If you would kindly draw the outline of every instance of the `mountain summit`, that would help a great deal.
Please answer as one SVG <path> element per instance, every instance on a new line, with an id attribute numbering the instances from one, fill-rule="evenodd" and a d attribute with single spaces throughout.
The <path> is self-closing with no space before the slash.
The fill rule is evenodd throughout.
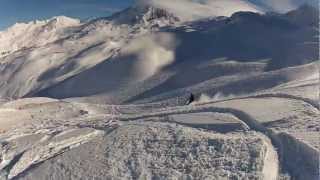
<path id="1" fill-rule="evenodd" d="M 143 8 L 148 7 L 152 7 L 165 10 L 171 14 L 173 14 L 178 17 L 182 21 L 191 21 L 210 17 L 225 16 L 231 16 L 235 12 L 242 11 L 263 12 L 259 8 L 253 4 L 243 0 L 236 0 L 238 1 L 230 0 L 226 0 L 204 1 L 180 0 L 163 0 L 159 1 L 153 0 L 137 0 L 134 7 L 141 7 Z"/>
<path id="2" fill-rule="evenodd" d="M 113 15 L 110 19 L 117 24 L 128 24 L 132 25 L 137 24 L 152 25 L 156 24 L 160 26 L 165 25 L 174 24 L 180 21 L 180 18 L 175 15 L 175 14 L 170 12 L 165 9 L 156 7 L 149 5 L 139 5 L 137 4 L 133 6 Z"/>
<path id="3" fill-rule="evenodd" d="M 71 27 L 80 25 L 80 20 L 64 16 L 58 16 L 50 19 L 41 21 L 37 20 L 26 23 L 17 23 L 11 27 L 4 31 L 0 32 L 0 57 L 9 53 L 22 49 L 33 47 L 41 46 L 48 43 L 65 37 L 65 30 Z"/>

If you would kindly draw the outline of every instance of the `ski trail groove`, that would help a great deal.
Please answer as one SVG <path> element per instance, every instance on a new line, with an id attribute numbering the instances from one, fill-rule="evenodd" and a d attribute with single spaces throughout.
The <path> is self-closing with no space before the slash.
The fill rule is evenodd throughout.
<path id="1" fill-rule="evenodd" d="M 217 101 L 213 101 L 202 103 L 196 104 L 196 106 L 208 105 L 209 104 L 223 102 L 235 100 L 239 100 L 251 98 L 276 98 L 291 99 L 295 100 L 302 101 L 310 105 L 316 109 L 320 110 L 320 105 L 317 101 L 307 98 L 296 96 L 288 94 L 280 93 L 268 93 L 266 94 L 261 94 L 249 96 L 242 97 L 238 97 L 230 99 L 221 100 Z"/>
<path id="2" fill-rule="evenodd" d="M 174 110 L 170 110 L 166 112 L 160 112 L 149 114 L 144 114 L 137 116 L 129 116 L 125 117 L 126 115 L 117 117 L 119 121 L 133 121 L 141 119 L 156 117 L 161 117 L 173 115 L 185 114 L 196 113 L 209 112 L 224 113 L 228 113 L 233 115 L 246 124 L 253 130 L 260 132 L 264 134 L 269 137 L 273 145 L 276 149 L 278 154 L 281 170 L 286 170 L 297 179 L 303 179 L 303 177 L 307 177 L 308 180 L 318 180 L 319 174 L 319 162 L 315 161 L 318 157 L 318 151 L 291 136 L 291 135 L 284 133 L 277 133 L 265 127 L 256 119 L 247 113 L 243 111 L 237 109 L 229 108 L 224 108 L 208 106 L 202 106 L 198 105 L 193 107 L 186 107 Z M 297 160 L 291 161 L 293 157 L 302 157 Z M 306 162 L 304 159 L 311 160 Z"/>

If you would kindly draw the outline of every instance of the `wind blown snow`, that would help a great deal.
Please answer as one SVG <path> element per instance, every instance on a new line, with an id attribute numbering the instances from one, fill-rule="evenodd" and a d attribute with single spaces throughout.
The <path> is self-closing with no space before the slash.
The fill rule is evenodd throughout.
<path id="1" fill-rule="evenodd" d="M 236 97 L 236 96 L 232 94 L 226 95 L 220 92 L 218 92 L 213 96 L 211 96 L 207 94 L 201 94 L 198 100 L 194 102 L 196 103 L 194 104 L 198 104 L 211 102 L 218 101 L 226 99 L 231 99 L 235 97 Z"/>
<path id="2" fill-rule="evenodd" d="M 138 76 L 140 80 L 144 80 L 153 75 L 159 71 L 164 67 L 173 63 L 175 59 L 175 48 L 177 45 L 177 41 L 175 37 L 171 34 L 167 33 L 160 33 L 160 34 L 148 36 L 141 37 L 134 40 L 124 49 L 125 55 L 132 55 L 137 58 L 136 62 L 133 67 L 134 71 L 134 74 Z"/>

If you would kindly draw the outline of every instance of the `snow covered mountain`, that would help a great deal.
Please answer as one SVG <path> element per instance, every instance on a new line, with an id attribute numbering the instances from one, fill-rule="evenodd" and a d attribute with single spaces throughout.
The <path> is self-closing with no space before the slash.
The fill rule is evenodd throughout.
<path id="1" fill-rule="evenodd" d="M 7 29 L 6 31 L 0 32 L 0 57 L 15 51 L 35 47 L 39 47 L 51 42 L 64 38 L 66 36 L 69 27 L 80 25 L 80 20 L 70 18 L 63 16 L 55 17 L 51 19 L 42 21 L 35 21 L 27 23 L 17 23 L 13 26 Z"/>
<path id="2" fill-rule="evenodd" d="M 188 22 L 183 21 L 180 16 L 163 9 L 151 6 L 143 6 L 139 4 L 114 15 L 110 18 L 103 18 L 84 23 L 64 17 L 54 18 L 48 21 L 15 26 L 2 33 L 0 41 L 2 45 L 1 52 L 4 52 L 1 59 L 0 96 L 5 97 L 18 98 L 37 94 L 60 98 L 83 96 L 112 92 L 119 92 L 119 89 L 125 89 L 133 84 L 151 81 L 155 78 L 160 78 L 186 71 L 188 64 L 199 65 L 206 62 L 225 57 L 225 61 L 252 62 L 264 60 L 268 70 L 309 63 L 318 58 L 317 33 L 318 11 L 312 8 L 303 7 L 298 10 L 282 15 L 273 14 L 262 15 L 251 12 L 237 12 L 230 17 L 214 18 Z M 217 76 L 212 72 L 207 72 L 204 77 L 209 78 Z M 205 80 L 202 76 L 192 82 L 200 82 Z M 192 85 L 180 79 L 178 84 Z M 182 86 L 173 85 L 168 87 L 178 88 Z M 151 86 L 159 86 L 155 84 Z"/>
<path id="3" fill-rule="evenodd" d="M 285 179 L 305 179 L 316 180 L 319 176 L 319 142 L 320 122 L 318 101 L 319 95 L 319 10 L 307 4 L 291 11 L 291 8 L 301 4 L 293 0 L 285 1 L 291 5 L 288 12 L 282 13 L 274 8 L 274 1 L 249 1 L 217 0 L 213 1 L 171 0 L 139 0 L 131 7 L 109 17 L 84 22 L 66 17 L 56 17 L 49 20 L 18 24 L 0 33 L 0 179 L 101 179 L 105 177 L 112 179 L 262 179 L 268 180 Z M 186 106 L 192 92 L 195 101 Z"/>
<path id="4" fill-rule="evenodd" d="M 240 11 L 262 12 L 263 10 L 253 4 L 248 2 L 244 0 L 240 0 L 236 1 L 230 0 L 198 1 L 186 0 L 165 0 L 161 1 L 151 0 L 139 0 L 135 3 L 137 7 L 144 7 L 149 6 L 162 9 L 169 12 L 174 14 L 179 17 L 183 21 L 190 21 L 210 17 L 226 16 L 230 16 L 234 13 Z"/>

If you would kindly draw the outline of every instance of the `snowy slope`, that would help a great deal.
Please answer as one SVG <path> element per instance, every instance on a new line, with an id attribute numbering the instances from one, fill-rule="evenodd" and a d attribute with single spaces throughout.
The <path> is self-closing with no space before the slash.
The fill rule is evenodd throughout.
<path id="1" fill-rule="evenodd" d="M 314 25 L 301 25 L 293 23 L 284 16 L 265 16 L 252 13 L 237 13 L 230 18 L 220 20 L 204 20 L 186 24 L 173 29 L 162 28 L 157 32 L 153 32 L 152 35 L 144 34 L 144 38 L 135 38 L 128 46 L 135 45 L 137 51 L 128 56 L 127 48 L 122 48 L 119 55 L 108 61 L 104 61 L 95 67 L 42 92 L 39 96 L 49 96 L 57 98 L 62 98 L 103 94 L 107 97 L 106 102 L 111 97 L 115 100 L 111 102 L 118 103 L 130 99 L 130 97 L 120 100 L 124 96 L 136 96 L 150 89 L 155 89 L 157 94 L 190 86 L 223 76 L 230 76 L 240 74 L 256 73 L 310 63 L 318 58 L 318 43 L 308 44 L 304 43 L 316 40 L 317 31 Z M 161 39 L 166 42 L 155 40 L 157 44 L 150 44 L 148 39 Z M 164 62 L 165 68 L 160 69 L 159 59 Z M 136 94 L 127 94 L 133 92 L 134 86 L 137 90 Z M 147 75 L 145 79 L 138 76 L 142 74 Z M 286 81 L 285 77 L 274 81 Z M 130 87 L 130 92 L 125 91 Z"/>
<path id="2" fill-rule="evenodd" d="M 316 37 L 319 32 L 315 29 L 318 18 L 317 11 L 312 8 L 302 8 L 284 15 L 261 15 L 249 12 L 241 12 L 233 14 L 230 18 L 216 18 L 186 23 L 178 12 L 168 10 L 165 6 L 153 1 L 145 4 L 140 3 L 109 18 L 104 18 L 81 24 L 76 20 L 64 17 L 57 17 L 47 21 L 17 25 L 1 33 L 1 43 L 0 49 L 3 54 L 0 60 L 0 97 L 23 97 L 38 94 L 50 94 L 54 97 L 61 98 L 92 95 L 110 92 L 109 88 L 118 89 L 127 89 L 128 86 L 150 80 L 153 76 L 168 77 L 171 73 L 180 75 L 184 71 L 194 72 L 196 70 L 184 67 L 195 67 L 200 63 L 223 58 L 227 61 L 253 62 L 260 61 L 268 62 L 266 68 L 270 70 L 312 62 L 318 58 Z M 210 73 L 208 68 L 207 74 L 192 83 L 204 81 L 221 74 Z M 240 6 L 235 11 L 247 11 Z M 68 87 L 80 87 L 72 90 Z M 219 16 L 212 13 L 211 17 Z M 222 3 L 230 3 L 228 0 Z M 110 67 L 113 71 L 107 71 Z M 87 83 L 93 83 L 90 87 Z M 58 91 L 58 94 L 50 91 Z M 232 49 L 229 48 L 232 42 Z M 49 89 L 54 86 L 54 90 Z"/>
<path id="3" fill-rule="evenodd" d="M 260 14 L 271 8 L 272 1 L 233 1 L 229 0 L 203 1 L 180 0 L 146 1 L 141 0 L 131 7 L 110 17 L 83 22 L 65 17 L 58 17 L 45 21 L 16 25 L 0 33 L 0 94 L 0 179 L 31 179 L 100 179 L 104 178 L 117 179 L 247 179 L 275 180 L 279 179 L 318 180 L 319 175 L 320 129 L 318 100 L 319 96 L 319 76 L 318 31 L 319 12 L 308 5 L 284 14 Z M 194 93 L 195 101 L 186 106 L 190 93 Z"/>
<path id="4" fill-rule="evenodd" d="M 0 57 L 18 50 L 39 47 L 63 38 L 68 36 L 71 30 L 70 27 L 76 26 L 80 26 L 80 20 L 74 19 L 68 17 L 62 16 L 58 16 L 60 17 L 55 17 L 48 20 L 40 21 L 35 21 L 27 23 L 17 23 L 11 27 L 4 31 L 0 32 Z"/>

